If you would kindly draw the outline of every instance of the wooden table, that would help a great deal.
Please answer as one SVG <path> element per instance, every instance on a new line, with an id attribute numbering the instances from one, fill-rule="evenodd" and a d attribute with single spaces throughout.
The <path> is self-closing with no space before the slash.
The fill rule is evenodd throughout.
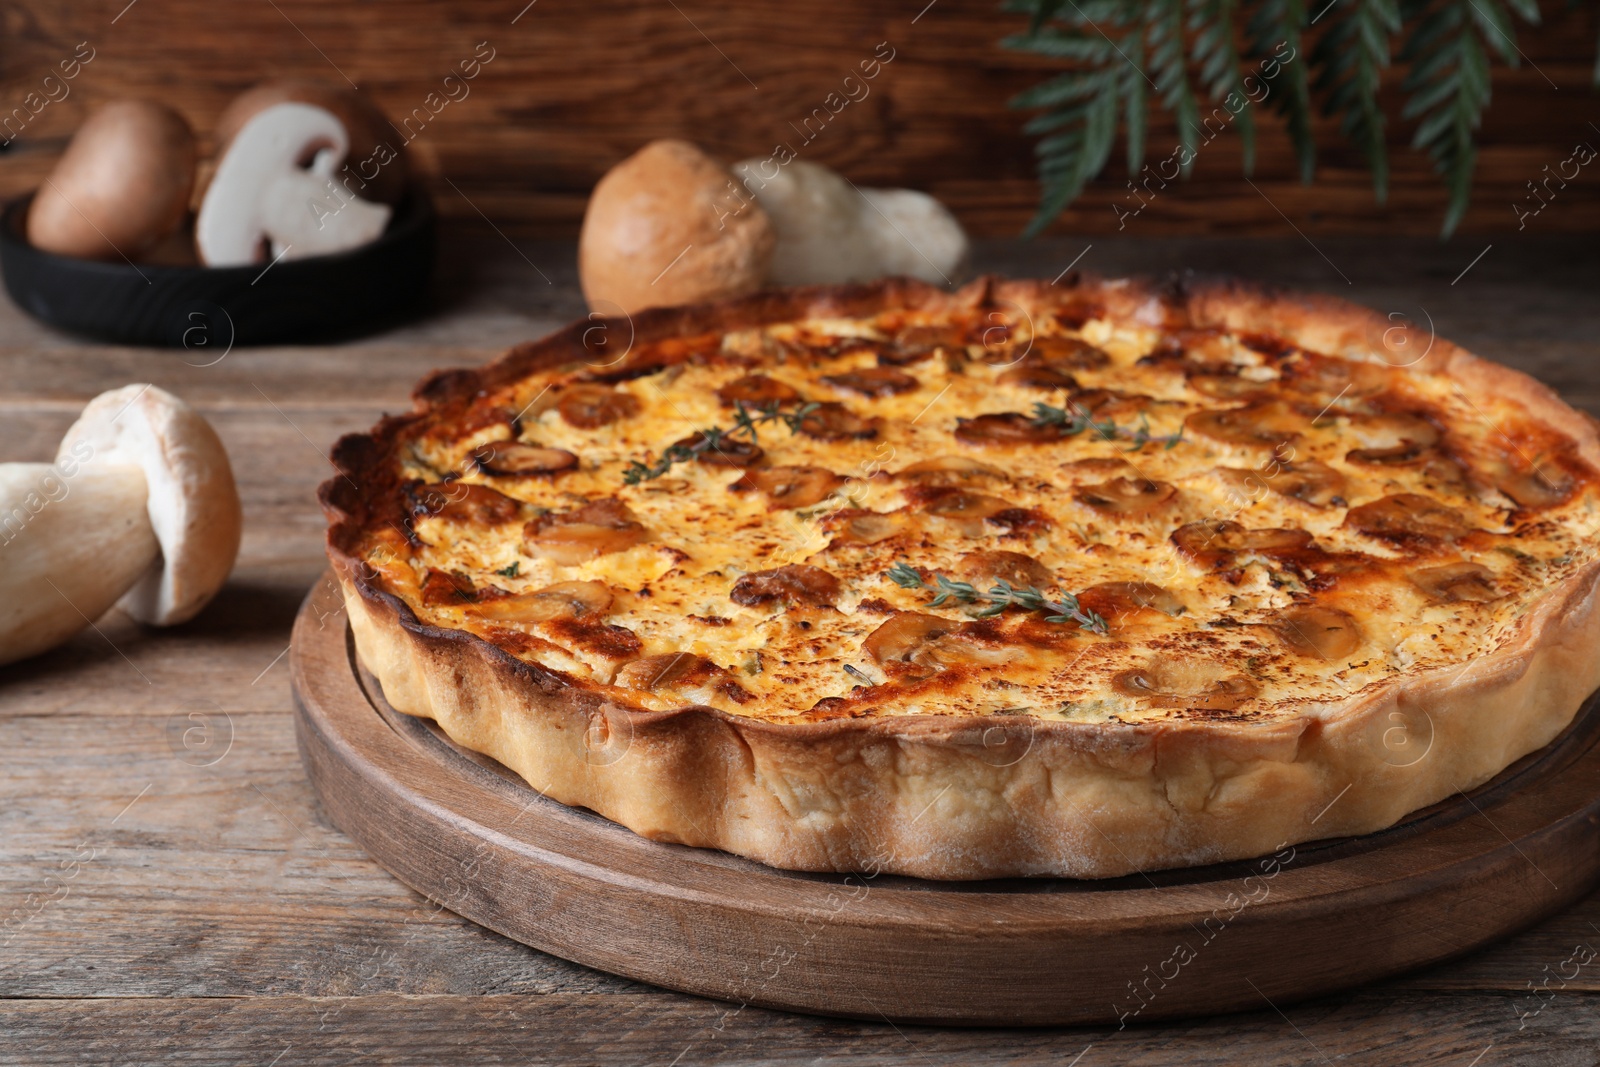
<path id="1" fill-rule="evenodd" d="M 1577 968 L 1600 944 L 1600 894 L 1495 948 L 1397 980 L 1307 1004 L 1265 1004 L 1251 1014 L 1122 1030 L 960 1031 L 812 1018 L 715 1003 L 624 981 L 528 949 L 460 920 L 397 883 L 319 814 L 296 753 L 285 654 L 292 615 L 322 569 L 322 519 L 313 500 L 331 441 L 405 405 L 410 383 L 434 367 L 478 362 L 581 314 L 571 245 L 508 245 L 493 235 L 447 234 L 437 303 L 412 324 L 377 338 L 337 347 L 235 350 L 210 366 L 217 353 L 129 350 L 61 337 L 0 303 L 0 459 L 44 460 L 87 398 L 128 381 L 152 381 L 187 398 L 211 418 L 230 450 L 244 499 L 247 532 L 231 583 L 197 621 L 169 631 L 143 631 L 115 613 L 51 655 L 0 672 L 0 1063 L 292 1065 L 315 1063 L 694 1063 L 1153 1064 L 1182 1063 L 1595 1064 L 1600 1051 L 1600 959 Z M 1079 266 L 1101 272 L 1225 271 L 1343 295 L 1382 310 L 1432 320 L 1440 334 L 1543 378 L 1576 405 L 1600 415 L 1600 263 L 1591 238 L 1460 240 L 1121 240 L 1098 238 Z M 1082 240 L 984 246 L 979 267 L 1052 278 L 1085 249 Z"/>

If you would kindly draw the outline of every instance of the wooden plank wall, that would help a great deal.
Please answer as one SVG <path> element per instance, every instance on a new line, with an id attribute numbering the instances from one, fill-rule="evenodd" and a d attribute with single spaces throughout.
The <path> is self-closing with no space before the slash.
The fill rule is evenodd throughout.
<path id="1" fill-rule="evenodd" d="M 87 109 L 108 98 L 142 94 L 172 102 L 204 133 L 231 96 L 263 77 L 348 79 L 370 91 L 396 119 L 434 102 L 410 147 L 446 215 L 530 236 L 575 235 L 589 187 L 607 167 L 653 137 L 684 136 L 731 160 L 790 144 L 800 157 L 836 166 L 860 184 L 913 186 L 938 194 L 980 235 L 1013 235 L 1028 219 L 1036 196 L 1030 144 L 1005 100 L 1049 71 L 1049 63 L 1000 50 L 996 40 L 1022 25 L 991 0 L 768 0 L 731 5 L 698 0 L 417 0 L 401 3 L 331 3 L 321 0 L 15 0 L 0 3 L 0 115 L 10 114 L 85 42 L 93 57 L 17 135 L 0 160 L 0 196 L 35 187 Z M 1316 186 L 1301 187 L 1278 119 L 1265 115 L 1254 188 L 1241 180 L 1237 139 L 1230 131 L 1203 150 L 1192 181 L 1163 190 L 1123 231 L 1140 234 L 1287 233 L 1286 220 L 1306 232 L 1437 233 L 1444 193 L 1426 158 L 1406 146 L 1412 125 L 1393 123 L 1392 192 L 1380 209 L 1356 153 L 1338 145 L 1334 123 L 1324 121 L 1322 169 Z M 1497 69 L 1468 231 L 1517 231 L 1516 204 L 1533 205 L 1527 184 L 1559 166 L 1581 141 L 1600 148 L 1600 101 L 1589 87 L 1597 33 L 1594 3 L 1575 10 L 1551 0 L 1542 28 L 1523 32 L 1520 70 Z M 1526 228 L 1538 232 L 1600 231 L 1600 165 L 1583 169 Z M 1116 204 L 1133 204 L 1120 161 L 1072 208 L 1059 233 L 1117 233 Z M 803 123 L 876 50 L 893 59 L 808 141 Z M 1152 159 L 1175 142 L 1172 124 L 1161 117 L 1152 126 Z M 477 77 L 446 84 L 448 76 L 477 57 Z M 1399 71 L 1390 70 L 1385 88 L 1397 114 Z"/>

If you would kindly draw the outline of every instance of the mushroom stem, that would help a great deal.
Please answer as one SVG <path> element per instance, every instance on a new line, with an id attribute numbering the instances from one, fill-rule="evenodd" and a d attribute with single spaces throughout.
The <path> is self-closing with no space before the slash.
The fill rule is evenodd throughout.
<path id="1" fill-rule="evenodd" d="M 41 653 L 80 631 L 105 612 L 146 573 L 161 555 L 147 507 L 147 484 L 143 471 L 135 465 L 107 465 L 64 481 L 53 464 L 0 463 L 0 665 Z"/>

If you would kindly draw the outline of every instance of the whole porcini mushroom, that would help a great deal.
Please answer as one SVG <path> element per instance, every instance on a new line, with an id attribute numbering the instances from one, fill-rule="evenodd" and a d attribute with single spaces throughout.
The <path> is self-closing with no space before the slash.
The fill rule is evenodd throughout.
<path id="1" fill-rule="evenodd" d="M 767 281 L 774 285 L 839 284 L 897 275 L 911 276 L 933 284 L 956 282 L 966 271 L 970 245 L 966 234 L 954 216 L 937 199 L 915 190 L 858 188 L 827 166 L 795 160 L 768 174 L 774 165 L 770 159 L 752 159 L 736 164 L 733 170 L 772 222 L 778 236 Z"/>
<path id="2" fill-rule="evenodd" d="M 579 239 L 579 270 L 583 290 L 592 310 L 631 313 L 648 307 L 665 306 L 743 295 L 759 289 L 765 281 L 774 243 L 773 229 L 764 212 L 734 180 L 728 170 L 690 143 L 674 140 L 654 141 L 603 175 L 590 198 Z"/>
<path id="3" fill-rule="evenodd" d="M 38 654 L 67 639 L 116 604 L 139 622 L 157 626 L 175 625 L 194 617 L 224 584 L 238 552 L 243 521 L 228 456 L 210 424 L 178 398 L 152 385 L 130 385 L 95 397 L 68 431 L 53 464 L 0 464 L 0 665 Z"/>
<path id="4" fill-rule="evenodd" d="M 275 258 L 295 259 L 344 251 L 368 243 L 382 234 L 393 211 L 389 206 L 362 199 L 351 190 L 349 179 L 338 174 L 351 148 L 348 132 L 336 114 L 320 106 L 285 101 L 264 107 L 245 120 L 221 153 L 196 220 L 196 246 L 202 262 L 213 267 L 239 266 Z"/>
<path id="5" fill-rule="evenodd" d="M 170 108 L 147 100 L 124 100 L 106 104 L 79 127 L 67 149 L 36 194 L 28 212 L 26 231 L 29 242 L 39 249 L 72 257 L 115 260 L 139 258 L 176 230 L 185 217 L 196 170 L 196 141 L 186 121 Z"/>

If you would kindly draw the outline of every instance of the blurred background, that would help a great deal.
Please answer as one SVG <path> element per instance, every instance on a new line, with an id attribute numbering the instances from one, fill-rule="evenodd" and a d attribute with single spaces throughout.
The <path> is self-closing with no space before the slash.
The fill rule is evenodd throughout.
<path id="1" fill-rule="evenodd" d="M 329 3 L 318 0 L 43 0 L 0 4 L 0 101 L 49 100 L 43 107 L 13 110 L 0 163 L 0 197 L 36 188 L 80 122 L 99 103 L 127 95 L 155 97 L 179 109 L 200 135 L 202 155 L 218 114 L 237 93 L 266 78 L 307 78 L 357 86 L 371 95 L 409 138 L 408 151 L 447 221 L 522 238 L 574 238 L 591 188 L 606 169 L 656 137 L 685 137 L 726 161 L 767 154 L 785 143 L 863 185 L 916 187 L 942 199 L 976 238 L 1020 234 L 1040 204 L 1034 136 L 1023 127 L 1038 112 L 1008 104 L 1071 66 L 1072 60 L 1000 43 L 1029 29 L 1030 15 L 987 0 L 828 0 L 718 4 L 695 0 L 413 0 L 401 3 Z M 1600 167 L 1540 188 L 1560 209 L 1530 216 L 1535 188 L 1584 142 L 1600 146 L 1600 99 L 1593 90 L 1600 6 L 1466 0 L 1460 5 L 1398 5 L 1392 65 L 1374 71 L 1389 173 L 1387 201 L 1379 205 L 1360 139 L 1346 133 L 1347 115 L 1323 114 L 1333 90 L 1312 80 L 1310 139 L 1316 147 L 1314 180 L 1306 185 L 1285 116 L 1270 106 L 1255 108 L 1255 169 L 1243 180 L 1239 130 L 1230 127 L 1198 151 L 1191 176 L 1134 200 L 1121 120 L 1105 168 L 1047 231 L 1053 234 L 1221 235 L 1440 234 L 1451 192 L 1428 152 L 1410 145 L 1428 114 L 1407 118 L 1408 41 L 1429 9 L 1458 9 L 1487 66 L 1471 201 L 1459 223 L 1462 234 L 1600 230 Z M 1159 27 L 1153 27 L 1137 69 L 1149 73 L 1145 160 L 1165 160 L 1181 139 L 1159 70 Z M 1164 5 L 1043 4 L 1067 36 L 1076 28 L 1131 49 L 1117 11 L 1163 12 Z M 1301 51 L 1364 13 L 1382 22 L 1392 5 L 1359 0 L 1258 5 L 1297 12 L 1307 28 Z M 891 59 L 838 110 L 826 102 L 874 51 Z M 1226 17 L 1230 4 L 1169 4 L 1193 34 Z M 78 76 L 48 100 L 41 85 L 62 59 L 93 53 Z M 1190 64 L 1202 115 L 1212 110 L 1200 64 Z M 462 64 L 477 60 L 477 76 L 462 79 Z M 1446 109 L 1473 102 L 1440 96 Z"/>

